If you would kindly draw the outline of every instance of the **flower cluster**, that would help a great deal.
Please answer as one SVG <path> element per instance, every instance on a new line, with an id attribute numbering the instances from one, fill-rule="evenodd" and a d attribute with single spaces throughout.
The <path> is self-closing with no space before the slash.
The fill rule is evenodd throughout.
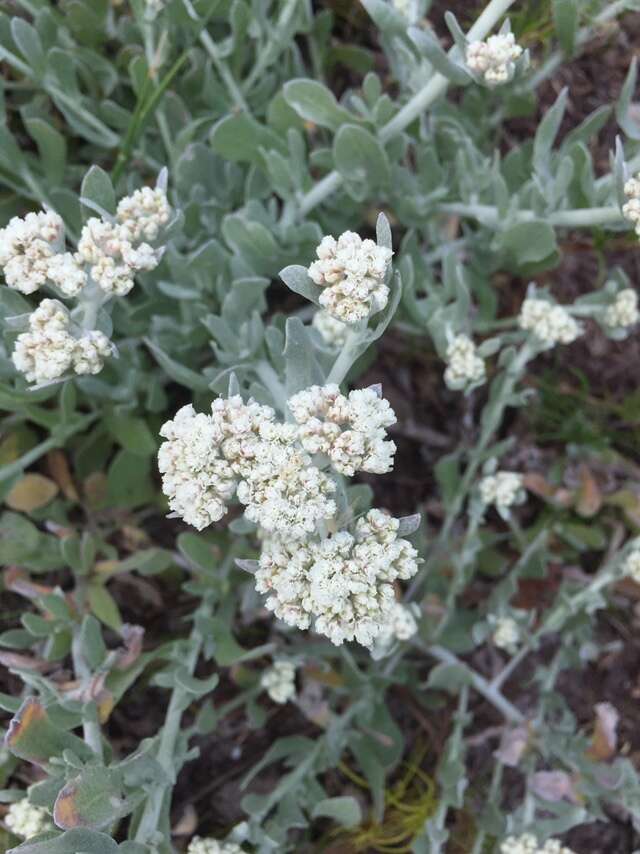
<path id="1" fill-rule="evenodd" d="M 162 256 L 162 249 L 153 248 L 149 241 L 156 240 L 161 230 L 169 221 L 171 210 L 164 190 L 145 187 L 122 199 L 118 205 L 115 221 L 94 217 L 88 220 L 81 233 L 77 255 L 79 261 L 88 266 L 91 277 L 106 294 L 121 296 L 125 295 L 133 288 L 135 275 L 139 272 L 153 270 L 158 264 Z"/>
<path id="2" fill-rule="evenodd" d="M 362 240 L 357 233 L 346 231 L 337 240 L 331 236 L 325 236 L 315 251 L 318 259 L 312 263 L 307 271 L 313 282 L 323 288 L 319 301 L 331 316 L 347 324 L 354 324 L 383 309 L 388 302 L 389 290 L 385 282 L 387 270 L 392 254 L 390 249 L 378 245 L 370 239 Z"/>
<path id="3" fill-rule="evenodd" d="M 213 401 L 210 415 L 195 412 L 192 406 L 184 406 L 159 432 L 166 440 L 159 449 L 159 468 L 163 476 L 163 489 L 173 511 L 200 530 L 223 516 L 234 493 L 246 507 L 245 515 L 267 531 L 298 538 L 314 531 L 318 520 L 330 518 L 335 512 L 335 504 L 329 496 L 335 489 L 335 483 L 311 463 L 310 457 L 295 446 L 297 431 L 296 426 L 276 423 L 273 409 L 251 401 L 245 405 L 239 396 Z"/>
<path id="4" fill-rule="evenodd" d="M 459 334 L 447 345 L 446 358 L 448 365 L 445 371 L 444 377 L 446 385 L 453 390 L 460 390 L 485 381 L 486 375 L 484 360 L 478 356 L 476 347 L 472 340 L 465 334 Z"/>
<path id="5" fill-rule="evenodd" d="M 498 648 L 509 650 L 515 647 L 518 643 L 520 639 L 520 632 L 517 622 L 511 617 L 500 617 L 495 620 L 495 625 L 492 637 L 493 642 Z"/>
<path id="6" fill-rule="evenodd" d="M 71 369 L 77 374 L 96 374 L 102 369 L 105 359 L 112 354 L 113 346 L 107 337 L 98 330 L 93 330 L 74 336 L 70 316 L 66 307 L 56 300 L 44 299 L 39 306 L 29 317 L 29 331 L 22 333 L 17 337 L 12 357 L 13 362 L 17 370 L 23 373 L 28 381 L 40 384 L 57 380 Z"/>
<path id="7" fill-rule="evenodd" d="M 568 344 L 574 341 L 581 333 L 582 329 L 565 308 L 543 299 L 528 297 L 523 303 L 518 320 L 521 329 L 532 332 L 536 339 L 543 345 L 549 347 L 559 343 Z"/>
<path id="8" fill-rule="evenodd" d="M 345 530 L 328 537 L 294 543 L 275 538 L 265 542 L 255 577 L 257 591 L 268 595 L 266 606 L 287 624 L 306 630 L 312 625 L 317 632 L 326 635 L 336 646 L 353 639 L 369 649 L 391 622 L 395 613 L 396 602 L 393 585 L 395 581 L 411 578 L 418 570 L 417 552 L 408 541 L 397 536 L 399 521 L 374 508 L 358 520 L 353 535 Z"/>
<path id="9" fill-rule="evenodd" d="M 299 427 L 299 439 L 303 448 L 311 454 L 322 453 L 327 455 L 336 471 L 351 476 L 358 470 L 381 474 L 391 470 L 396 446 L 392 441 L 386 440 L 386 428 L 396 422 L 395 414 L 387 401 L 378 394 L 374 388 L 357 389 L 350 392 L 348 396 L 341 394 L 338 385 L 330 384 L 322 387 L 313 386 L 293 396 L 288 402 L 288 406 Z"/>
<path id="10" fill-rule="evenodd" d="M 191 840 L 187 849 L 187 854 L 244 854 L 245 850 L 241 846 L 236 843 L 227 841 L 221 842 L 213 838 L 203 838 L 196 836 Z"/>
<path id="11" fill-rule="evenodd" d="M 511 836 L 501 843 L 500 854 L 575 854 L 572 850 L 565 846 L 557 840 L 549 840 L 543 844 L 538 843 L 537 838 L 532 834 L 527 833 L 519 837 Z"/>
<path id="12" fill-rule="evenodd" d="M 376 638 L 372 654 L 375 660 L 381 658 L 389 653 L 395 641 L 407 641 L 418 632 L 418 624 L 416 618 L 419 613 L 419 607 L 414 604 L 406 606 L 400 602 L 396 602 L 391 610 L 388 621 Z"/>
<path id="13" fill-rule="evenodd" d="M 466 48 L 466 62 L 469 69 L 475 74 L 483 78 L 484 82 L 491 86 L 502 84 L 509 81 L 513 76 L 515 69 L 515 62 L 521 55 L 523 51 L 522 47 L 516 43 L 513 33 L 491 35 L 486 41 L 472 41 Z"/>
<path id="14" fill-rule="evenodd" d="M 640 539 L 634 544 L 635 546 L 625 560 L 622 569 L 623 573 L 637 583 L 640 584 Z"/>
<path id="15" fill-rule="evenodd" d="M 624 288 L 616 294 L 614 302 L 607 307 L 604 317 L 604 321 L 607 326 L 613 328 L 627 328 L 636 324 L 640 319 L 640 314 L 638 308 L 638 296 L 635 290 L 631 288 Z"/>
<path id="16" fill-rule="evenodd" d="M 525 496 L 522 477 L 519 473 L 507 471 L 501 471 L 486 476 L 480 481 L 479 488 L 481 500 L 487 505 L 493 504 L 500 512 L 506 512 L 514 505 L 523 501 Z"/>
<path id="17" fill-rule="evenodd" d="M 291 662 L 284 660 L 276 660 L 270 668 L 262 674 L 260 682 L 261 687 L 265 689 L 270 697 L 275 703 L 284 704 L 296 696 L 295 675 L 295 667 Z"/>
<path id="18" fill-rule="evenodd" d="M 349 328 L 347 324 L 332 316 L 328 311 L 322 309 L 315 312 L 312 322 L 313 327 L 318 331 L 326 344 L 336 349 L 340 348 L 345 342 Z"/>
<path id="19" fill-rule="evenodd" d="M 64 224 L 62 218 L 53 211 L 27 213 L 25 218 L 13 217 L 5 228 L 0 231 L 0 263 L 8 286 L 25 294 L 33 293 L 46 284 L 54 285 L 66 296 L 75 296 L 85 284 L 86 276 L 71 254 L 61 251 L 64 247 Z"/>
<path id="20" fill-rule="evenodd" d="M 640 235 L 640 172 L 636 176 L 631 178 L 625 182 L 624 189 L 624 193 L 627 199 L 622 208 L 623 216 L 628 220 L 634 224 L 636 234 Z"/>
<path id="21" fill-rule="evenodd" d="M 5 824 L 13 834 L 29 839 L 52 828 L 52 824 L 49 815 L 45 809 L 30 804 L 26 797 L 11 804 L 4 819 Z"/>

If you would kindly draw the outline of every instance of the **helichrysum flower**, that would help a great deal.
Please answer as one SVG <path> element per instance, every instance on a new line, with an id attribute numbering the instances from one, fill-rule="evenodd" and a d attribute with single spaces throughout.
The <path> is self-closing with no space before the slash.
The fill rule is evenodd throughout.
<path id="1" fill-rule="evenodd" d="M 265 689 L 270 697 L 275 703 L 284 704 L 296 696 L 295 675 L 295 667 L 291 662 L 284 660 L 276 660 L 271 667 L 262 674 L 260 681 L 261 687 Z"/>
<path id="2" fill-rule="evenodd" d="M 493 504 L 500 512 L 506 512 L 514 505 L 523 501 L 525 496 L 522 477 L 519 473 L 507 471 L 499 471 L 494 474 L 488 475 L 481 479 L 479 486 L 480 496 L 483 502 L 487 505 Z"/>
<path id="3" fill-rule="evenodd" d="M 388 302 L 389 290 L 385 283 L 387 269 L 393 253 L 390 249 L 378 245 L 371 239 L 362 240 L 357 233 L 346 231 L 337 240 L 331 236 L 325 236 L 316 250 L 318 260 L 311 263 L 308 272 L 312 280 L 324 289 L 319 298 L 320 303 L 330 315 L 347 324 L 354 324 L 383 309 Z"/>
<path id="4" fill-rule="evenodd" d="M 106 294 L 121 296 L 125 295 L 133 288 L 135 273 L 152 270 L 158 265 L 162 256 L 162 249 L 153 248 L 147 241 L 157 239 L 162 228 L 168 223 L 171 212 L 164 190 L 146 187 L 119 201 L 115 222 L 93 217 L 88 220 L 83 229 L 79 240 L 77 257 L 89 267 L 91 277 Z"/>
<path id="5" fill-rule="evenodd" d="M 520 631 L 517 622 L 510 616 L 496 618 L 492 638 L 494 645 L 500 648 L 509 650 L 513 648 L 518 644 L 520 637 Z"/>
<path id="6" fill-rule="evenodd" d="M 532 834 L 527 833 L 518 837 L 510 836 L 501 843 L 500 854 L 575 854 L 572 850 L 567 847 L 562 845 L 558 840 L 549 840 L 543 844 L 537 842 L 537 838 Z"/>
<path id="7" fill-rule="evenodd" d="M 47 811 L 40 807 L 30 804 L 27 797 L 11 804 L 3 821 L 13 834 L 29 839 L 52 828 L 52 823 Z"/>
<path id="8" fill-rule="evenodd" d="M 604 321 L 607 326 L 613 328 L 627 328 L 636 324 L 640 319 L 640 314 L 638 310 L 638 296 L 635 290 L 631 288 L 625 288 L 617 293 L 612 304 L 607 307 L 604 317 Z"/>
<path id="9" fill-rule="evenodd" d="M 622 569 L 624 574 L 640 585 L 640 543 L 638 547 L 633 549 L 628 555 L 624 562 Z"/>
<path id="10" fill-rule="evenodd" d="M 628 220 L 634 224 L 636 233 L 640 236 L 640 172 L 636 176 L 627 180 L 624 186 L 624 193 L 627 199 L 622 208 L 623 216 Z"/>
<path id="11" fill-rule="evenodd" d="M 332 316 L 326 309 L 321 309 L 315 312 L 312 322 L 313 327 L 319 332 L 326 344 L 337 349 L 343 345 L 346 339 L 350 327 L 345 323 Z"/>
<path id="12" fill-rule="evenodd" d="M 474 41 L 467 46 L 466 55 L 466 62 L 469 69 L 484 80 L 488 85 L 493 86 L 507 82 L 512 78 L 515 68 L 515 62 L 521 55 L 524 49 L 515 42 L 515 36 L 511 33 L 491 35 L 486 41 Z"/>
<path id="13" fill-rule="evenodd" d="M 482 383 L 486 380 L 485 361 L 477 355 L 476 347 L 472 340 L 465 334 L 458 334 L 448 345 L 446 353 L 447 367 L 444 374 L 445 384 L 453 390 L 460 390 L 476 384 Z"/>
<path id="14" fill-rule="evenodd" d="M 72 369 L 78 374 L 96 374 L 102 369 L 105 358 L 113 354 L 113 345 L 103 333 L 97 330 L 89 331 L 76 338 L 72 333 L 70 316 L 66 307 L 56 300 L 43 299 L 37 309 L 29 316 L 29 331 L 21 334 L 17 337 L 12 357 L 16 369 L 25 374 L 27 380 L 38 384 L 57 380 Z"/>
<path id="15" fill-rule="evenodd" d="M 544 299 L 529 297 L 523 303 L 518 320 L 521 329 L 532 332 L 536 339 L 545 346 L 552 346 L 558 343 L 567 344 L 571 343 L 582 333 L 582 329 L 565 308 Z"/>
<path id="16" fill-rule="evenodd" d="M 353 535 L 346 530 L 319 540 L 307 539 L 295 544 L 273 538 L 265 543 L 255 577 L 257 591 L 268 594 L 266 606 L 286 623 L 305 629 L 312 625 L 317 632 L 326 635 L 336 646 L 353 639 L 370 649 L 390 622 L 396 602 L 393 584 L 396 580 L 411 578 L 418 569 L 417 553 L 408 541 L 397 537 L 398 521 L 377 510 L 373 510 L 357 521 Z"/>
<path id="17" fill-rule="evenodd" d="M 239 844 L 232 842 L 221 842 L 213 838 L 203 838 L 196 836 L 191 840 L 187 849 L 187 854 L 244 854 L 245 850 Z"/>
<path id="18" fill-rule="evenodd" d="M 381 474 L 391 470 L 396 447 L 394 443 L 386 439 L 386 428 L 396 423 L 395 414 L 388 402 L 372 388 L 353 390 L 346 396 L 341 393 L 337 385 L 330 384 L 325 386 L 313 386 L 298 393 L 288 400 L 288 406 L 298 425 L 300 443 L 310 454 L 321 453 L 326 454 L 337 471 L 350 476 L 359 470 Z"/>

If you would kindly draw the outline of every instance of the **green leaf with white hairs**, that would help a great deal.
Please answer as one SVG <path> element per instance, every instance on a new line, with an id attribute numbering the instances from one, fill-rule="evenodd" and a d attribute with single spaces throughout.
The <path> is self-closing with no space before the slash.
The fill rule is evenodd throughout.
<path id="1" fill-rule="evenodd" d="M 411 27 L 408 34 L 418 50 L 431 64 L 433 68 L 453 84 L 464 86 L 469 84 L 472 79 L 466 68 L 456 63 L 448 56 L 434 37 L 424 30 L 417 27 Z"/>
<path id="2" fill-rule="evenodd" d="M 579 22 L 579 11 L 578 0 L 554 0 L 553 5 L 553 14 L 555 30 L 562 49 L 566 56 L 570 57 L 574 53 Z"/>
<path id="3" fill-rule="evenodd" d="M 52 184 L 61 183 L 64 177 L 67 149 L 65 137 L 48 122 L 39 117 L 23 118 L 26 129 L 37 145 L 43 168 L 48 181 Z"/>
<path id="4" fill-rule="evenodd" d="M 115 192 L 110 178 L 104 170 L 95 165 L 90 167 L 82 182 L 81 189 L 81 202 L 93 212 L 101 216 L 105 213 L 112 216 L 116 213 L 116 201 Z"/>
<path id="5" fill-rule="evenodd" d="M 362 822 L 362 814 L 360 805 L 356 799 L 352 796 L 341 796 L 325 799 L 316 803 L 311 814 L 315 818 L 322 817 L 331 818 L 338 824 L 344 827 L 356 827 Z"/>
<path id="6" fill-rule="evenodd" d="M 324 375 L 317 361 L 314 351 L 313 344 L 304 325 L 298 317 L 289 317 L 286 322 L 285 333 L 285 347 L 284 352 L 286 363 L 285 371 L 286 377 L 286 391 L 288 397 L 303 389 L 315 384 L 323 385 Z"/>
<path id="7" fill-rule="evenodd" d="M 283 88 L 284 97 L 288 104 L 304 119 L 335 131 L 342 125 L 353 121 L 354 117 L 345 109 L 339 105 L 333 93 L 322 83 L 308 79 L 295 79 L 287 82 Z"/>
<path id="8" fill-rule="evenodd" d="M 299 265 L 289 265 L 280 271 L 279 276 L 289 289 L 317 305 L 319 305 L 319 297 L 322 292 L 322 288 L 314 283 L 309 276 L 307 268 Z"/>
<path id="9" fill-rule="evenodd" d="M 36 29 L 24 19 L 19 17 L 14 17 L 11 22 L 11 33 L 15 42 L 30 68 L 32 75 L 38 79 L 43 76 L 46 68 L 46 60 L 41 40 Z"/>
<path id="10" fill-rule="evenodd" d="M 378 139 L 365 128 L 351 124 L 341 126 L 334 139 L 333 148 L 333 157 L 336 168 L 347 183 L 354 182 L 365 184 L 370 188 L 385 187 L 389 186 L 391 174 L 389 161 L 384 148 Z"/>
<path id="11" fill-rule="evenodd" d="M 636 141 L 640 140 L 640 123 L 631 114 L 631 109 L 636 89 L 637 73 L 637 56 L 634 56 L 632 60 L 616 106 L 616 118 L 619 126 L 630 139 Z"/>

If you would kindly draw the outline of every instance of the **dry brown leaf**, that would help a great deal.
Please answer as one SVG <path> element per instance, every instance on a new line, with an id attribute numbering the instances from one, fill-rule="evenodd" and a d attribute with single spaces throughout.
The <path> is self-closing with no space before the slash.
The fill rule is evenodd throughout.
<path id="1" fill-rule="evenodd" d="M 198 826 L 198 815 L 193 805 L 187 804 L 180 818 L 172 828 L 171 831 L 172 836 L 187 836 L 191 837 L 195 832 Z"/>
<path id="2" fill-rule="evenodd" d="M 58 494 L 58 486 L 53 480 L 37 473 L 30 473 L 21 478 L 13 487 L 5 498 L 5 503 L 13 510 L 24 512 L 30 512 L 45 506 Z"/>
<path id="3" fill-rule="evenodd" d="M 73 501 L 77 501 L 79 497 L 78 492 L 74 483 L 71 473 L 67 458 L 64 452 L 60 450 L 51 450 L 47 456 L 47 465 L 49 472 L 66 498 Z"/>
<path id="4" fill-rule="evenodd" d="M 597 514 L 602 505 L 603 498 L 597 483 L 593 475 L 587 466 L 583 464 L 580 468 L 580 485 L 577 492 L 576 497 L 575 509 L 579 515 L 586 518 L 590 518 Z"/>
<path id="5" fill-rule="evenodd" d="M 619 713 L 610 702 L 597 703 L 594 709 L 596 716 L 591 746 L 587 752 L 590 757 L 598 761 L 610 760 L 615 754 L 617 747 L 617 728 L 619 721 Z"/>
<path id="6" fill-rule="evenodd" d="M 529 744 L 530 738 L 530 730 L 528 722 L 514 727 L 506 728 L 502 735 L 499 747 L 494 754 L 504 765 L 511 767 L 517 767 Z"/>
<path id="7" fill-rule="evenodd" d="M 89 504 L 95 507 L 101 506 L 106 498 L 107 492 L 107 477 L 105 473 L 101 472 L 93 472 L 83 481 L 83 491 Z"/>
<path id="8" fill-rule="evenodd" d="M 558 802 L 565 799 L 573 803 L 579 803 L 580 799 L 575 789 L 573 780 L 566 772 L 560 771 L 541 771 L 533 774 L 531 781 L 531 789 L 537 796 L 551 802 Z"/>

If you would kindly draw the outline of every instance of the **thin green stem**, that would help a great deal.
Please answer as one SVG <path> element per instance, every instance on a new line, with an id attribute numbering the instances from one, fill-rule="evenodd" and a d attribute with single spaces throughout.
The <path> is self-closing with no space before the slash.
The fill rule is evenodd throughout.
<path id="1" fill-rule="evenodd" d="M 288 398 L 286 390 L 274 368 L 266 360 L 261 359 L 254 367 L 256 373 L 270 394 L 276 407 L 284 414 L 288 413 L 288 408 L 287 404 Z"/>
<path id="2" fill-rule="evenodd" d="M 82 723 L 84 740 L 93 751 L 99 760 L 103 762 L 103 750 L 101 729 L 97 717 L 97 710 L 95 702 L 86 704 Z M 84 656 L 80 634 L 80 623 L 74 629 L 71 648 L 73 664 L 76 676 L 80 681 L 82 686 L 85 690 L 90 686 L 92 675 L 90 668 Z"/>
<path id="3" fill-rule="evenodd" d="M 545 220 L 552 225 L 560 227 L 593 227 L 624 222 L 620 209 L 616 206 L 601 207 L 569 210 L 553 212 L 545 216 Z M 503 225 L 505 220 L 496 207 L 482 204 L 444 203 L 438 206 L 438 212 L 476 219 L 484 225 L 491 227 L 499 227 Z M 529 222 L 537 219 L 541 216 L 530 210 L 521 210 L 514 214 L 511 221 L 518 223 Z"/>

